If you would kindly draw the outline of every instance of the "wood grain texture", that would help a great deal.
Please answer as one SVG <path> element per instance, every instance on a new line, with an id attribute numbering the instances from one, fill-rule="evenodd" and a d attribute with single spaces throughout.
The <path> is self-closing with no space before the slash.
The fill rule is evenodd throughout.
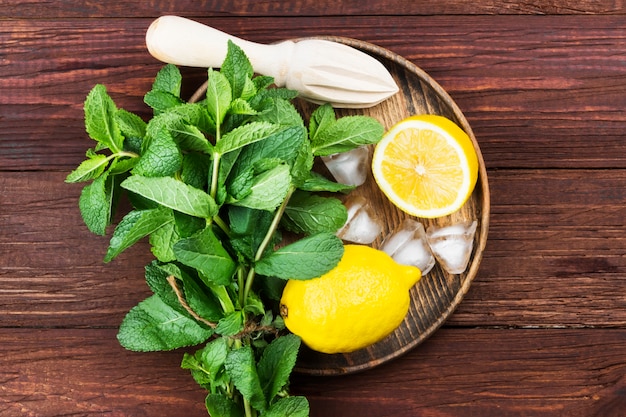
<path id="1" fill-rule="evenodd" d="M 626 168 L 626 155 L 621 148 L 626 127 L 626 67 L 618 51 L 626 49 L 626 16 L 509 16 L 496 19 L 490 16 L 469 16 L 392 17 L 352 16 L 321 18 L 260 18 L 251 26 L 246 18 L 202 19 L 206 23 L 257 42 L 271 42 L 286 38 L 329 34 L 357 38 L 377 44 L 403 56 L 419 66 L 445 88 L 467 117 L 480 144 L 488 169 L 507 168 Z M 103 21 L 85 19 L 52 21 L 4 21 L 0 29 L 0 42 L 10 54 L 3 53 L 3 64 L 0 68 L 0 112 L 3 128 L 0 132 L 0 166 L 4 169 L 62 169 L 77 165 L 89 143 L 82 123 L 82 102 L 95 83 L 104 83 L 119 106 L 148 118 L 149 114 L 142 100 L 160 66 L 145 50 L 144 36 L 151 19 L 118 19 Z M 204 71 L 185 68 L 185 93 L 189 95 L 203 82 Z M 47 138 L 54 131 L 54 141 Z"/>
<path id="2" fill-rule="evenodd" d="M 348 376 L 334 377 L 294 376 L 292 383 L 292 392 L 309 398 L 312 417 L 339 416 L 385 417 L 398 416 L 519 416 L 621 417 L 626 403 L 626 330 L 574 330 L 441 329 L 437 334 L 415 350 L 379 368 Z M 0 329 L 2 352 L 0 359 L 0 411 L 4 417 L 76 415 L 86 417 L 109 415 L 119 417 L 155 416 L 164 417 L 194 417 L 207 416 L 202 404 L 205 393 L 179 365 L 182 351 L 137 354 L 125 351 L 117 345 L 114 329 Z"/>
<path id="3" fill-rule="evenodd" d="M 13 0 L 0 0 L 0 17 L 18 18 L 109 17 L 148 17 L 169 14 L 200 17 L 219 16 L 296 16 L 377 15 L 381 16 L 402 15 L 430 15 L 523 14 L 556 15 L 583 14 L 625 14 L 626 8 L 620 0 L 598 1 L 589 0 L 565 2 L 557 0 L 540 0 L 520 2 L 512 1 L 484 1 L 470 2 L 462 0 L 446 0 L 434 2 L 426 0 L 397 0 L 373 1 L 349 0 L 335 1 L 306 0 L 294 1 L 286 0 L 264 1 L 247 0 L 239 1 L 204 0 L 200 1 L 186 0 L 174 2 L 162 0 L 155 0 L 130 3 L 117 0 L 104 2 L 91 0 L 85 1 L 78 0 L 50 2 L 38 0 L 17 1 Z"/>

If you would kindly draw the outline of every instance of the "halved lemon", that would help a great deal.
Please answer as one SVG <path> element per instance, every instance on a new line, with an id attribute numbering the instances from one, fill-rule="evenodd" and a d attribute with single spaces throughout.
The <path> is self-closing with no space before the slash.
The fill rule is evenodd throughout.
<path id="1" fill-rule="evenodd" d="M 447 118 L 437 115 L 417 115 L 405 119 L 393 126 L 376 146 L 373 156 L 372 169 L 375 180 L 381 190 L 391 202 L 403 211 L 416 217 L 433 218 L 445 216 L 459 210 L 471 196 L 478 177 L 478 158 L 470 137 L 457 125 Z"/>

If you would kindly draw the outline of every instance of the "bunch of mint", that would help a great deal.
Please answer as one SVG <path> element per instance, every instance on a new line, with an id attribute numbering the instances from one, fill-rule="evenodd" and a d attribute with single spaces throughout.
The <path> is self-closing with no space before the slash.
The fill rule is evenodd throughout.
<path id="1" fill-rule="evenodd" d="M 342 185 L 312 171 L 315 156 L 330 155 L 377 142 L 382 137 L 383 127 L 378 121 L 361 115 L 337 118 L 330 104 L 317 107 L 310 117 L 308 128 L 292 102 L 297 93 L 288 89 L 272 88 L 273 78 L 255 75 L 247 56 L 233 42 L 228 44 L 228 54 L 219 72 L 209 68 L 206 98 L 196 103 L 185 102 L 180 96 L 182 77 L 178 68 L 170 64 L 162 68 L 144 99 L 155 115 L 147 123 L 136 115 L 117 107 L 103 85 L 95 85 L 84 103 L 86 131 L 97 144 L 86 152 L 87 159 L 67 176 L 66 182 L 90 181 L 81 194 L 78 207 L 89 230 L 104 236 L 123 194 L 132 208 L 115 227 L 104 259 L 107 263 L 139 240 L 148 237 L 155 260 L 145 267 L 145 280 L 154 294 L 134 307 L 123 320 L 117 337 L 122 346 L 133 351 L 159 351 L 201 345 L 194 354 L 185 354 L 181 364 L 208 393 L 205 406 L 212 417 L 259 416 L 307 416 L 310 408 L 305 397 L 288 396 L 289 376 L 296 362 L 300 339 L 286 331 L 276 308 L 286 279 L 308 279 L 322 275 L 337 264 L 343 253 L 343 243 L 334 233 L 346 222 L 347 212 L 341 201 L 328 193 L 349 192 L 352 187 Z"/>

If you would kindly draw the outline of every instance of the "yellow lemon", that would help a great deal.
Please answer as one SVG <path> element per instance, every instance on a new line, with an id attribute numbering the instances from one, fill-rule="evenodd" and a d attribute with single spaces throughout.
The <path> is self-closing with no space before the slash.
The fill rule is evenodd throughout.
<path id="1" fill-rule="evenodd" d="M 391 128 L 377 145 L 373 154 L 372 169 L 375 180 L 381 190 L 393 204 L 405 212 L 418 217 L 427 218 L 441 217 L 459 210 L 469 198 L 475 186 L 478 175 L 478 157 L 470 137 L 456 124 L 443 116 L 433 115 L 419 115 L 404 119 Z"/>
<path id="2" fill-rule="evenodd" d="M 382 339 L 393 331 L 400 325 L 407 313 L 410 302 L 409 289 L 422 277 L 419 268 L 399 264 L 383 251 L 360 245 L 345 245 L 344 255 L 336 267 L 320 277 L 309 280 L 289 280 L 284 289 L 280 304 L 280 308 L 286 327 L 293 333 L 301 337 L 304 343 L 314 350 L 326 353 L 346 353 L 366 347 Z"/>

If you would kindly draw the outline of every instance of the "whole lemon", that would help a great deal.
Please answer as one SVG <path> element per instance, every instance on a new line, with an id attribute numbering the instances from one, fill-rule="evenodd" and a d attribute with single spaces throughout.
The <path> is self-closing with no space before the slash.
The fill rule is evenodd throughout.
<path id="1" fill-rule="evenodd" d="M 396 329 L 407 314 L 410 302 L 409 290 L 421 277 L 421 271 L 417 267 L 398 264 L 384 252 L 364 245 L 345 245 L 345 250 L 341 260 L 335 268 L 320 277 L 309 280 L 289 280 L 284 288 L 280 305 L 280 310 L 287 328 L 293 333 L 299 336 L 307 346 L 316 351 L 327 353 L 347 353 L 366 347 L 382 339 Z"/>

